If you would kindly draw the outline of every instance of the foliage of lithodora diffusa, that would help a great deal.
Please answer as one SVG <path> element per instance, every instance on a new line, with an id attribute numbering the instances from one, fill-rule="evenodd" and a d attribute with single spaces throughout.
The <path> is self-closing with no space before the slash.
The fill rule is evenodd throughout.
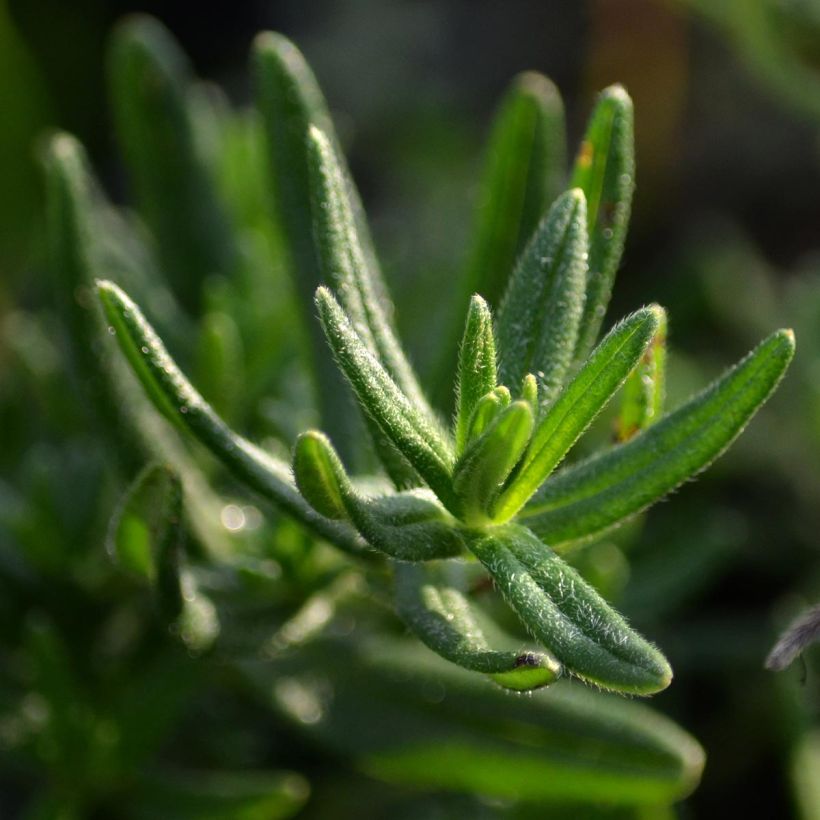
<path id="1" fill-rule="evenodd" d="M 495 313 L 479 294 L 471 297 L 458 356 L 454 421 L 450 426 L 428 401 L 397 338 L 386 293 L 350 181 L 330 137 L 316 125 L 305 100 L 303 135 L 286 134 L 293 160 L 302 160 L 305 190 L 288 191 L 308 203 L 316 266 L 324 284 L 315 290 L 315 307 L 332 356 L 352 389 L 366 419 L 372 443 L 395 490 L 372 494 L 357 488 L 325 434 L 308 430 L 295 442 L 292 484 L 288 467 L 229 429 L 181 373 L 136 305 L 116 285 L 101 281 L 98 286 L 107 319 L 129 361 L 158 407 L 189 430 L 253 488 L 270 497 L 322 537 L 367 560 L 370 550 L 392 562 L 398 610 L 408 625 L 430 648 L 461 666 L 488 674 L 507 687 L 530 690 L 567 673 L 604 688 L 639 694 L 658 692 L 670 683 L 673 673 L 660 651 L 632 629 L 558 553 L 571 544 L 600 534 L 651 504 L 703 468 L 729 444 L 777 384 L 793 354 L 792 333 L 776 332 L 714 384 L 665 417 L 660 408 L 665 311 L 654 304 L 628 315 L 597 340 L 623 246 L 633 187 L 631 102 L 622 88 L 605 90 L 594 112 L 566 191 L 549 206 L 515 262 Z M 484 634 L 466 596 L 448 579 L 447 561 L 479 560 L 535 642 L 531 650 L 499 648 Z M 623 416 L 626 442 L 555 473 L 570 449 L 628 379 Z M 259 54 L 263 72 L 283 72 L 289 67 L 263 45 Z M 295 78 L 276 76 L 270 82 L 293 82 Z"/>
<path id="2" fill-rule="evenodd" d="M 475 237 L 459 280 L 458 331 L 442 335 L 441 385 L 455 370 L 453 400 L 432 401 L 421 385 L 396 334 L 390 302 L 360 203 L 315 80 L 294 45 L 274 34 L 260 35 L 254 49 L 258 115 L 263 126 L 264 172 L 272 188 L 281 251 L 288 261 L 305 328 L 304 355 L 324 428 L 299 434 L 290 463 L 232 430 L 181 371 L 138 305 L 108 275 L 94 244 L 103 207 L 77 144 L 64 134 L 54 139 L 48 159 L 53 253 L 66 295 L 96 283 L 105 321 L 98 326 L 88 304 L 65 299 L 66 314 L 101 410 L 117 400 L 122 362 L 96 359 L 88 353 L 99 341 L 118 346 L 151 402 L 172 425 L 211 452 L 248 490 L 298 521 L 308 533 L 339 548 L 377 602 L 388 596 L 399 616 L 422 643 L 451 663 L 518 692 L 546 687 L 561 677 L 576 677 L 601 689 L 645 696 L 667 687 L 673 674 L 661 651 L 640 636 L 563 557 L 574 546 L 597 539 L 658 500 L 709 464 L 730 444 L 777 385 L 794 352 L 792 333 L 777 331 L 715 382 L 671 413 L 663 412 L 666 312 L 650 304 L 601 331 L 625 239 L 634 184 L 631 101 L 621 87 L 602 92 L 567 177 L 561 100 L 547 78 L 527 73 L 514 82 L 497 115 L 482 183 Z M 185 93 L 175 46 L 156 24 L 142 19 L 120 30 L 110 67 L 119 129 L 144 221 L 153 235 L 168 282 L 152 282 L 150 314 L 173 303 L 185 319 L 200 310 L 197 264 L 229 273 L 241 268 L 241 248 L 209 182 L 198 123 Z M 174 463 L 174 470 L 152 466 L 138 476 L 111 526 L 111 551 L 155 588 L 163 615 L 196 652 L 220 643 L 219 611 L 203 593 L 178 536 L 183 524 L 197 531 L 199 498 L 184 499 L 176 472 L 198 475 L 176 443 L 137 413 L 113 426 L 118 436 L 147 440 L 147 454 Z M 697 778 L 703 755 L 671 726 L 635 740 L 648 756 L 635 778 L 602 776 L 607 745 L 614 727 L 637 727 L 626 704 L 597 697 L 607 705 L 589 713 L 596 751 L 582 750 L 572 778 L 544 781 L 535 795 L 596 797 L 655 803 L 684 794 Z M 617 393 L 616 444 L 582 460 L 566 460 L 575 444 Z M 418 783 L 412 761 L 392 753 L 364 766 L 385 776 Z M 477 594 L 488 578 L 521 625 L 500 624 Z M 372 683 L 394 662 L 389 642 L 383 652 L 349 656 L 351 668 L 363 663 Z M 343 374 L 362 412 L 359 427 L 344 418 L 337 373 Z M 204 334 L 220 352 L 213 366 L 239 361 L 215 325 Z M 584 711 L 570 704 L 558 722 L 576 739 L 591 731 L 577 723 Z M 467 788 L 479 769 L 463 763 L 447 774 Z M 349 474 L 350 465 L 373 463 L 374 452 L 380 466 L 369 474 Z M 268 218 L 262 204 L 248 202 L 243 215 Z M 315 652 L 307 639 L 305 654 L 320 664 L 333 651 Z M 561 710 L 566 696 L 558 685 L 549 706 Z M 452 678 L 453 691 L 462 691 L 462 677 Z M 214 567 L 231 556 L 211 554 Z M 488 790 L 508 796 L 505 783 Z"/>

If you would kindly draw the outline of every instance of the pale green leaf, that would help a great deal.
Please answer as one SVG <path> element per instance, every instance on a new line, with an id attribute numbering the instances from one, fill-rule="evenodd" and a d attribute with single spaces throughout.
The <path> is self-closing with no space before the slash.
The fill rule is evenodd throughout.
<path id="1" fill-rule="evenodd" d="M 645 508 L 706 467 L 729 446 L 776 387 L 794 354 L 794 336 L 790 330 L 781 330 L 768 337 L 743 360 L 695 397 L 628 442 L 564 470 L 545 484 L 523 511 L 524 522 L 549 544 L 557 544 L 583 539 L 606 530 Z"/>
<path id="2" fill-rule="evenodd" d="M 519 510 L 560 462 L 572 446 L 614 394 L 638 362 L 650 343 L 663 317 L 663 310 L 657 306 L 650 306 L 634 313 L 617 324 L 597 347 L 588 360 L 547 411 L 537 427 L 521 466 L 494 506 L 493 515 L 498 520 L 507 520 Z"/>

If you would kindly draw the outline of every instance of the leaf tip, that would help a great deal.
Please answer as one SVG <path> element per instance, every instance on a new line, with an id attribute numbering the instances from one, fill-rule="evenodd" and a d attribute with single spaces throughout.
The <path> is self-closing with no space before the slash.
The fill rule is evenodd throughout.
<path id="1" fill-rule="evenodd" d="M 600 102 L 610 102 L 620 108 L 631 110 L 633 105 L 631 97 L 624 86 L 620 83 L 616 83 L 604 89 L 600 94 Z"/>

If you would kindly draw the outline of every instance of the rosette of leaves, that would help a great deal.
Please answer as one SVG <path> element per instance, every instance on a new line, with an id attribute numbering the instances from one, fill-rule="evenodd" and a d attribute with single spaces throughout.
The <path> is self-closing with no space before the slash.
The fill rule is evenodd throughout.
<path id="1" fill-rule="evenodd" d="M 662 414 L 665 313 L 656 304 L 635 311 L 598 338 L 623 247 L 633 188 L 631 101 L 621 87 L 602 93 L 570 176 L 570 188 L 549 204 L 543 178 L 553 158 L 534 155 L 547 144 L 560 144 L 558 104 L 530 81 L 517 86 L 497 128 L 507 141 L 526 128 L 531 156 L 516 159 L 515 173 L 487 172 L 487 188 L 517 185 L 517 192 L 488 199 L 481 222 L 486 247 L 520 248 L 494 309 L 477 293 L 469 301 L 458 357 L 452 424 L 430 403 L 398 339 L 387 294 L 359 202 L 316 89 L 288 46 L 273 38 L 261 38 L 256 52 L 260 97 L 281 215 L 302 293 L 312 292 L 319 323 L 334 360 L 357 399 L 369 439 L 344 443 L 344 450 L 373 447 L 382 467 L 377 477 L 350 477 L 330 439 L 318 431 L 303 432 L 295 443 L 292 467 L 230 429 L 183 375 L 136 304 L 118 286 L 103 280 L 97 286 L 107 320 L 132 367 L 157 407 L 222 460 L 240 480 L 359 561 L 382 563 L 390 570 L 397 611 L 422 642 L 450 661 L 519 691 L 544 686 L 564 673 L 606 689 L 646 695 L 667 687 L 673 674 L 661 652 L 641 636 L 560 556 L 570 545 L 599 536 L 653 503 L 709 464 L 731 442 L 774 389 L 793 355 L 792 332 L 776 331 L 730 371 L 674 412 Z M 468 566 L 478 560 L 534 642 L 525 646 L 487 626 L 452 564 Z M 618 445 L 558 470 L 579 438 L 624 384 Z M 543 210 L 524 241 L 520 219 L 485 211 L 497 206 Z M 479 286 L 491 279 L 472 268 L 470 278 Z M 318 390 L 335 390 L 334 381 L 321 382 Z M 393 488 L 372 491 L 380 479 Z"/>
<path id="2" fill-rule="evenodd" d="M 192 82 L 184 57 L 158 23 L 137 17 L 116 33 L 109 65 L 115 117 L 142 224 L 135 225 L 106 204 L 75 141 L 62 134 L 52 141 L 47 163 L 52 261 L 75 363 L 113 458 L 127 474 L 151 460 L 132 485 L 110 525 L 109 549 L 121 569 L 154 592 L 156 615 L 203 665 L 215 655 L 273 709 L 340 759 L 385 782 L 526 800 L 665 805 L 692 790 L 704 761 L 696 741 L 645 707 L 562 681 L 538 699 L 512 699 L 496 685 L 521 692 L 573 677 L 616 692 L 651 694 L 670 683 L 670 666 L 565 559 L 572 546 L 598 538 L 668 493 L 723 451 L 775 387 L 793 352 L 791 333 L 776 332 L 720 379 L 671 414 L 663 411 L 666 314 L 654 304 L 629 315 L 599 339 L 626 232 L 634 181 L 631 102 L 622 88 L 603 91 L 569 175 L 565 167 L 561 98 L 546 78 L 530 73 L 515 79 L 494 123 L 468 262 L 452 287 L 461 302 L 440 342 L 455 401 L 430 401 L 402 347 L 363 211 L 316 81 L 298 50 L 280 35 L 262 34 L 255 43 L 256 107 L 240 117 Z M 212 524 L 220 490 L 197 448 L 187 453 L 154 408 L 180 433 L 208 450 L 256 500 L 271 504 L 269 520 L 261 525 L 269 555 L 278 561 L 303 550 L 306 566 L 273 580 L 252 569 L 258 557 Z M 620 390 L 614 446 L 580 461 L 570 449 Z M 313 406 L 265 427 L 256 409 L 273 385 Z M 353 600 L 363 627 L 350 636 L 332 632 L 335 613 Z M 194 388 L 159 336 L 183 363 L 197 363 Z M 309 412 L 322 430 L 288 433 Z M 325 543 L 338 549 L 329 566 L 312 559 Z M 400 637 L 385 601 L 418 640 Z M 429 703 L 430 679 L 443 686 L 444 702 Z M 267 444 L 276 435 L 293 451 L 289 460 Z M 278 276 L 284 267 L 294 274 L 291 289 Z"/>

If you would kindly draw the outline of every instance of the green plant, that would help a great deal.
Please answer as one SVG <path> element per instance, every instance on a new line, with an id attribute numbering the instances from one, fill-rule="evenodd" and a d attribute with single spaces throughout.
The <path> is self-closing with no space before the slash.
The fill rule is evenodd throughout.
<path id="1" fill-rule="evenodd" d="M 112 50 L 112 85 L 121 137 L 153 249 L 100 198 L 77 144 L 64 134 L 53 139 L 48 159 L 52 266 L 90 401 L 125 473 L 150 458 L 170 463 L 140 473 L 110 528 L 111 550 L 126 571 L 157 592 L 158 612 L 194 653 L 221 653 L 258 692 L 268 692 L 273 678 L 276 707 L 319 732 L 331 749 L 349 751 L 367 772 L 392 782 L 460 788 L 520 799 L 665 804 L 689 790 L 698 777 L 703 755 L 690 738 L 637 706 L 560 683 L 538 703 L 505 701 L 475 677 L 436 663 L 397 638 L 382 605 L 389 602 L 421 641 L 448 661 L 520 692 L 572 676 L 619 693 L 650 694 L 668 686 L 672 671 L 660 651 L 641 637 L 568 562 L 573 547 L 606 534 L 702 469 L 728 446 L 776 386 L 794 352 L 791 332 L 779 330 L 708 388 L 670 414 L 662 415 L 666 317 L 658 305 L 639 309 L 598 339 L 624 244 L 633 188 L 631 101 L 617 86 L 601 94 L 565 191 L 555 198 L 563 173 L 563 120 L 559 96 L 545 78 L 527 74 L 515 82 L 499 114 L 484 182 L 475 251 L 456 290 L 470 297 L 460 348 L 447 351 L 457 365 L 453 424 L 444 423 L 450 407 L 431 405 L 401 347 L 362 210 L 315 81 L 292 43 L 263 34 L 254 46 L 259 120 L 231 118 L 219 101 L 187 88 L 182 57 L 157 24 L 142 19 L 120 30 Z M 298 521 L 310 537 L 295 547 L 289 525 L 272 512 L 264 550 L 229 539 L 213 522 L 222 506 L 171 429 L 191 434 L 252 493 Z M 234 432 L 222 416 L 271 435 L 252 405 L 273 386 L 293 400 L 289 418 L 310 416 L 300 397 L 312 391 L 329 437 L 312 430 L 298 436 L 290 461 Z M 554 472 L 620 389 L 616 445 Z M 446 684 L 457 719 L 429 715 L 413 689 L 427 665 Z M 343 641 L 325 632 L 337 610 L 377 610 L 381 618 L 358 640 Z M 173 347 L 198 363 L 211 403 L 190 384 L 122 284 L 137 295 Z M 263 638 L 248 633 L 244 598 L 255 583 L 276 624 Z M 339 711 L 322 723 L 309 681 L 327 665 Z M 246 562 L 262 552 L 293 563 L 286 584 L 272 584 Z M 360 404 L 361 420 L 347 416 L 325 343 Z M 293 274 L 304 334 L 290 321 L 282 257 Z M 112 350 L 112 333 L 147 396 L 172 427 L 152 413 Z M 280 351 L 301 356 L 303 370 L 270 366 Z M 371 721 L 363 739 L 350 734 L 349 714 Z M 489 577 L 514 615 L 485 593 Z M 529 720 L 543 732 L 533 751 L 525 729 Z M 185 344 L 200 311 L 196 354 Z M 380 692 L 397 690 L 398 709 L 380 701 Z M 525 759 L 527 775 L 564 773 L 547 781 L 515 772 Z M 273 218 L 267 208 L 265 177 L 273 182 Z M 359 474 L 351 479 L 331 441 Z M 323 552 L 322 541 L 341 549 L 344 559 Z M 203 284 L 197 272 L 205 264 L 213 276 Z M 103 311 L 89 297 L 95 280 Z M 288 420 L 272 433 L 287 440 Z"/>

